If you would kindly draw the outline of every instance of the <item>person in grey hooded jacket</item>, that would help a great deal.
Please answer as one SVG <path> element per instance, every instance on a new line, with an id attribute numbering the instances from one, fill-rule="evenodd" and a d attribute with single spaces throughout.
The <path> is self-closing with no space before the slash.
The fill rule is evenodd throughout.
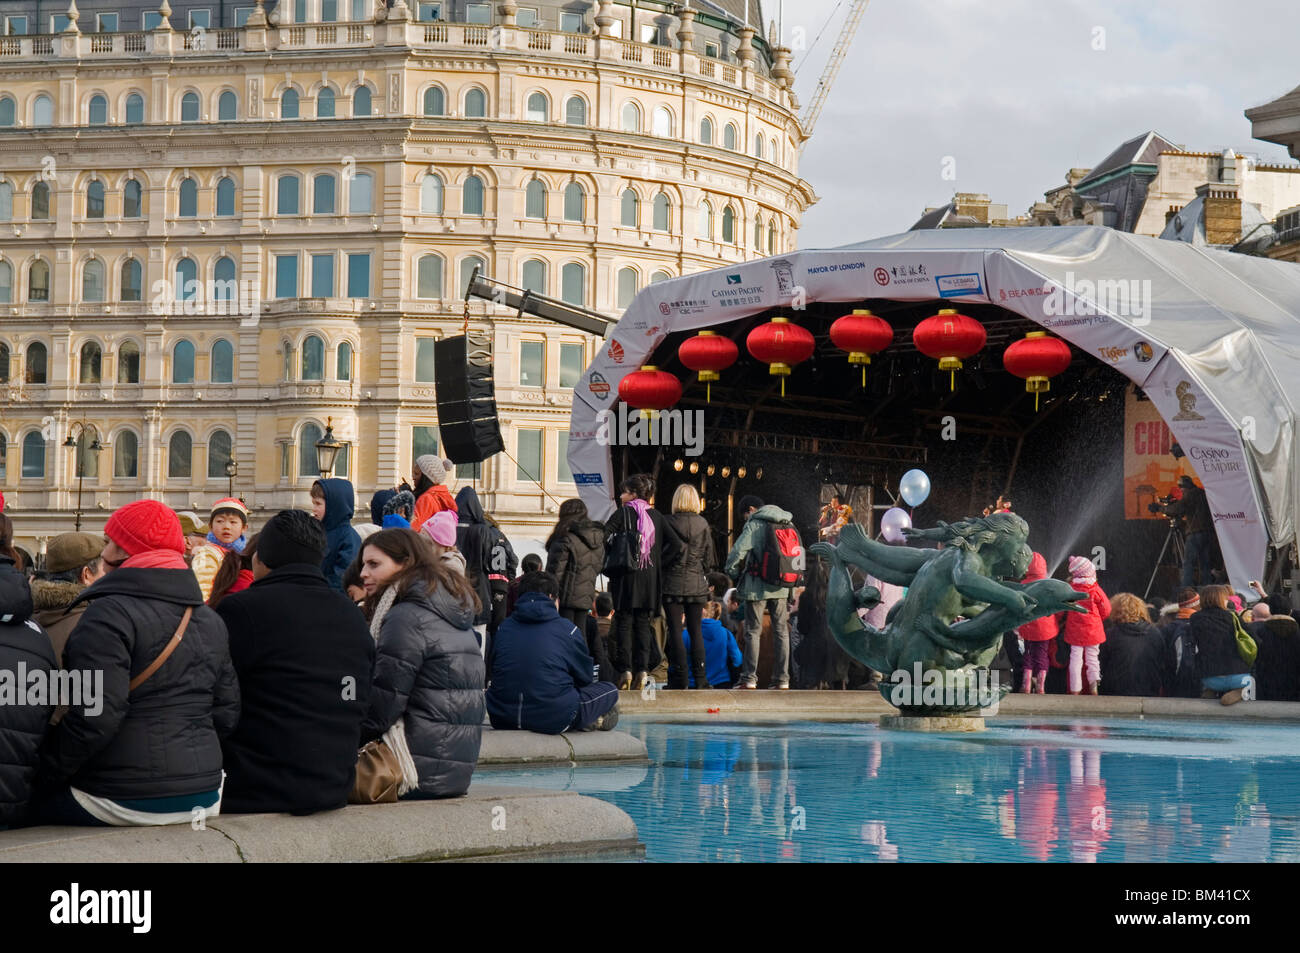
<path id="1" fill-rule="evenodd" d="M 361 576 L 366 592 L 366 611 L 377 643 L 369 710 L 361 726 L 361 744 L 381 738 L 401 719 L 405 744 L 419 780 L 402 796 L 432 798 L 461 796 L 467 791 L 478 757 L 485 714 L 483 659 L 472 629 L 478 600 L 466 579 L 435 556 L 424 538 L 405 529 L 386 529 L 367 537 L 362 547 Z"/>

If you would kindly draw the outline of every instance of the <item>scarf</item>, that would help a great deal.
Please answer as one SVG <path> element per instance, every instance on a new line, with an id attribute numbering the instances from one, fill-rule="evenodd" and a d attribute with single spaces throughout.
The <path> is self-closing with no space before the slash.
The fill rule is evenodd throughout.
<path id="1" fill-rule="evenodd" d="M 247 542 L 246 538 L 243 534 L 230 544 L 222 543 L 211 531 L 207 535 L 206 540 L 223 550 L 232 550 L 238 554 L 242 554 Z"/>
<path id="2" fill-rule="evenodd" d="M 131 556 L 121 563 L 117 568 L 146 568 L 185 569 L 189 568 L 180 554 L 172 550 L 147 550 Z"/>
<path id="3" fill-rule="evenodd" d="M 396 757 L 401 767 L 403 776 L 398 791 L 399 797 L 418 787 L 419 779 L 407 742 L 404 726 L 404 717 L 400 716 L 384 733 L 382 739 Z M 376 642 L 379 640 L 383 619 L 396 601 L 397 593 L 396 587 L 390 585 L 380 598 L 370 624 L 370 633 Z"/>
<path id="4" fill-rule="evenodd" d="M 637 528 L 640 538 L 640 554 L 637 568 L 643 569 L 650 565 L 650 557 L 655 539 L 655 531 L 654 524 L 648 513 L 649 505 L 646 501 L 639 499 L 631 499 L 626 505 L 632 508 L 637 513 Z"/>

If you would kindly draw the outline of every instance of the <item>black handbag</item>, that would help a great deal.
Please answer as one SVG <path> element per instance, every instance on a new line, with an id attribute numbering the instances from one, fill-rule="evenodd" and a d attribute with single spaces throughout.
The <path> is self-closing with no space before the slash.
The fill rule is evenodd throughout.
<path id="1" fill-rule="evenodd" d="M 620 515 L 622 525 L 607 537 L 605 555 L 602 571 L 607 577 L 621 576 L 638 568 L 640 549 L 640 535 L 635 523 L 628 515 L 629 508 L 624 506 Z"/>

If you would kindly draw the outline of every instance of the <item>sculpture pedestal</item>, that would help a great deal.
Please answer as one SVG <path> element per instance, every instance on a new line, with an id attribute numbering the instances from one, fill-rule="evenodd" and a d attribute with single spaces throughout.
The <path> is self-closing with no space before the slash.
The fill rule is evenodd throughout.
<path id="1" fill-rule="evenodd" d="M 879 723 L 881 728 L 925 732 L 981 732 L 986 730 L 985 720 L 980 714 L 957 715 L 925 715 L 896 714 L 881 716 Z"/>

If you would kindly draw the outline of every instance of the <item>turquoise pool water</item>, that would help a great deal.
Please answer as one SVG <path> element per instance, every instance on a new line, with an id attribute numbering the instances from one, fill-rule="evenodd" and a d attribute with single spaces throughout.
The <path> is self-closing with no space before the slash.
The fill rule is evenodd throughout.
<path id="1" fill-rule="evenodd" d="M 983 734 L 935 735 L 883 730 L 872 724 L 648 724 L 627 720 L 619 727 L 646 741 L 652 765 L 492 771 L 478 774 L 479 782 L 575 790 L 609 801 L 634 817 L 649 861 L 920 861 L 1231 862 L 1300 861 L 1300 726 L 1161 720 L 1001 719 Z"/>

